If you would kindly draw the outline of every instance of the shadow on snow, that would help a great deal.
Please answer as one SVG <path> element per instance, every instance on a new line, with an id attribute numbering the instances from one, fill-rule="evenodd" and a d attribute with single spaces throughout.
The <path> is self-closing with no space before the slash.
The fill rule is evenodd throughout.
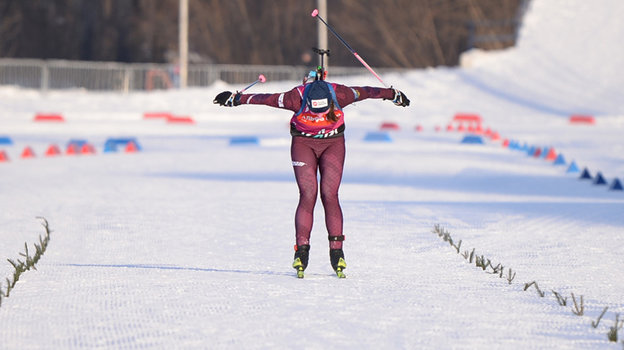
<path id="1" fill-rule="evenodd" d="M 257 270 L 255 271 L 250 270 L 228 269 L 204 268 L 165 265 L 143 264 L 85 264 L 69 263 L 67 264 L 60 264 L 60 266 L 79 267 L 88 267 L 111 268 L 145 269 L 164 270 L 177 270 L 186 271 L 209 272 L 234 273 L 257 275 L 267 275 L 286 276 L 293 277 L 294 273 L 290 272 L 262 271 Z"/>

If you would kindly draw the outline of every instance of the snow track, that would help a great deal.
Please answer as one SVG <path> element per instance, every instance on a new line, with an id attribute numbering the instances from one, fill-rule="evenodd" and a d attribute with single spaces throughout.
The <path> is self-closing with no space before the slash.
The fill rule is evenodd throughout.
<path id="1" fill-rule="evenodd" d="M 337 280 L 330 266 L 321 205 L 316 208 L 309 266 L 304 280 L 297 279 L 293 270 L 294 212 L 298 197 L 289 155 L 288 113 L 255 106 L 220 108 L 210 102 L 220 90 L 240 88 L 220 84 L 204 89 L 122 95 L 73 91 L 40 93 L 1 87 L 0 131 L 15 141 L 5 149 L 11 160 L 0 164 L 0 259 L 18 258 L 25 242 L 32 246 L 43 231 L 35 216 L 45 216 L 52 230 L 50 244 L 34 271 L 26 271 L 0 308 L 0 348 L 7 349 L 295 348 L 522 349 L 621 349 L 621 344 L 609 343 L 606 335 L 617 313 L 624 314 L 624 281 L 621 276 L 624 195 L 566 173 L 565 168 L 488 141 L 485 145 L 461 145 L 462 133 L 442 131 L 456 112 L 476 112 L 503 137 L 556 150 L 593 173 L 600 171 L 610 180 L 624 175 L 622 104 L 612 98 L 620 90 L 622 75 L 607 73 L 614 67 L 621 67 L 622 45 L 611 45 L 621 34 L 621 1 L 600 1 L 588 8 L 584 1 L 533 1 L 517 49 L 479 58 L 470 69 L 439 69 L 384 76 L 413 100 L 411 108 L 397 108 L 387 101 L 366 101 L 347 107 L 347 160 L 340 195 L 345 218 L 346 280 Z M 512 283 L 474 266 L 431 231 L 437 223 L 449 231 L 465 252 L 471 250 L 518 273 Z M 65 145 L 72 138 L 84 138 L 96 146 L 97 155 L 43 157 L 49 144 Z M 101 153 L 106 138 L 136 136 L 144 151 L 137 153 Z M 195 117 L 196 125 L 173 125 L 142 119 L 143 112 L 166 110 Z M 363 142 L 366 133 L 377 130 L 383 121 L 397 122 L 403 130 L 391 133 L 393 143 Z M 585 315 L 580 317 L 558 304 L 552 291 L 567 297 L 584 295 Z M 35 112 L 62 111 L 67 122 L 53 125 L 31 122 Z M 569 125 L 567 112 L 596 112 L 596 125 Z M 571 43 L 558 43 L 567 22 L 586 40 Z M 253 91 L 287 91 L 295 82 L 267 82 Z M 229 146 L 231 136 L 258 136 L 258 145 Z M 370 77 L 354 77 L 339 82 L 354 85 L 376 84 Z M 10 264 L 0 264 L 0 285 L 12 273 Z M 38 154 L 34 159 L 20 159 L 19 154 L 28 145 Z M 532 287 L 524 292 L 524 284 L 535 281 L 546 294 L 542 299 Z M 610 308 L 597 329 L 590 327 L 606 305 Z M 592 54 L 579 53 L 579 42 L 592 46 Z M 576 5 L 589 14 L 584 23 Z M 416 124 L 424 126 L 424 132 L 413 131 Z"/>
<path id="2" fill-rule="evenodd" d="M 47 217 L 53 230 L 51 243 L 36 272 L 27 273 L 0 309 L 1 341 L 9 348 L 24 348 L 25 338 L 33 348 L 162 348 L 166 347 L 255 348 L 292 347 L 305 343 L 307 348 L 341 347 L 472 348 L 495 344 L 501 347 L 609 348 L 603 324 L 600 332 L 556 303 L 555 297 L 539 298 L 533 290 L 522 292 L 523 283 L 537 280 L 542 289 L 584 295 L 587 308 L 597 316 L 604 306 L 622 311 L 621 286 L 612 269 L 622 259 L 611 238 L 624 224 L 619 214 L 624 198 L 573 179 L 547 163 L 499 150 L 499 145 L 471 146 L 458 144 L 459 134 L 417 134 L 398 132 L 394 143 L 374 145 L 352 138 L 348 142 L 347 168 L 341 192 L 346 222 L 347 280 L 337 280 L 330 268 L 321 210 L 317 210 L 310 262 L 304 281 L 297 280 L 290 264 L 292 257 L 292 217 L 297 195 L 288 160 L 288 146 L 232 147 L 223 139 L 143 137 L 145 153 L 86 156 L 79 158 L 25 160 L 7 164 L 2 183 L 23 198 L 64 198 L 60 201 L 40 201 L 37 212 Z M 512 268 L 518 274 L 513 284 L 473 267 L 431 232 L 435 222 L 447 226 L 464 245 Z M 33 162 L 43 162 L 47 170 L 44 182 L 30 175 Z M 513 187 L 523 176 L 525 189 Z M 514 165 L 521 160 L 525 175 Z"/>

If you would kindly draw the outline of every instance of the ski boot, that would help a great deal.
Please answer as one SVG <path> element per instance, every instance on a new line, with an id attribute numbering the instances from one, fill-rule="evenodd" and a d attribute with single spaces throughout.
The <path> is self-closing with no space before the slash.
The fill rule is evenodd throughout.
<path id="1" fill-rule="evenodd" d="M 342 242 L 345 240 L 345 236 L 343 235 L 336 236 L 328 235 L 328 239 L 330 242 L 330 263 L 336 274 L 340 278 L 345 278 L 346 276 L 343 271 L 347 267 L 346 263 L 344 259 L 344 254 L 342 248 L 336 249 L 331 249 L 331 242 Z M 342 247 L 342 245 L 339 246 Z"/>
<path id="2" fill-rule="evenodd" d="M 346 278 L 346 276 L 343 271 L 347 266 L 345 261 L 344 258 L 344 254 L 342 249 L 330 249 L 330 260 L 332 267 L 339 278 Z"/>
<path id="3" fill-rule="evenodd" d="M 295 245 L 295 249 L 294 260 L 292 267 L 297 270 L 297 278 L 304 278 L 304 271 L 308 264 L 309 253 L 310 245 Z"/>

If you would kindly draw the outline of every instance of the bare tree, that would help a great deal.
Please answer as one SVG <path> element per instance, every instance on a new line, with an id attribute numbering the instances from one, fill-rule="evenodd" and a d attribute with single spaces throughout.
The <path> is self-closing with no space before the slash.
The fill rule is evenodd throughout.
<path id="1" fill-rule="evenodd" d="M 162 62 L 174 60 L 177 50 L 177 22 L 178 0 L 1 0 L 0 5 L 0 57 L 60 58 L 86 60 L 107 60 L 129 62 Z M 514 31 L 513 21 L 521 0 L 343 0 L 329 3 L 328 21 L 371 65 L 379 67 L 420 67 L 457 64 L 460 53 L 469 48 L 470 37 L 490 37 Z M 309 15 L 316 4 L 315 0 L 286 1 L 280 0 L 190 0 L 189 48 L 194 57 L 207 62 L 249 64 L 302 64 L 302 54 L 316 45 L 316 20 Z M 355 66 L 360 65 L 336 38 L 329 36 L 333 65 Z M 498 49 L 514 43 L 497 41 L 478 44 L 487 49 Z"/>

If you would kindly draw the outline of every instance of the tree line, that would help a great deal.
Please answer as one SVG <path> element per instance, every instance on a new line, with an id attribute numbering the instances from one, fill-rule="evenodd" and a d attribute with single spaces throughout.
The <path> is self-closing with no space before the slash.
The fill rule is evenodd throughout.
<path id="1" fill-rule="evenodd" d="M 174 62 L 177 56 L 178 42 L 178 0 L 0 0 L 0 57 L 131 62 Z M 424 67 L 457 64 L 461 53 L 470 47 L 471 35 L 491 36 L 512 32 L 515 28 L 513 24 L 523 0 L 328 0 L 328 21 L 354 49 L 374 67 Z M 309 63 L 311 48 L 317 46 L 316 28 L 318 21 L 309 15 L 316 6 L 316 0 L 189 0 L 189 49 L 191 63 L 271 64 L 296 65 Z M 360 65 L 330 32 L 329 45 L 332 65 L 349 66 Z M 478 43 L 484 49 L 499 49 L 515 44 L 510 40 Z"/>

